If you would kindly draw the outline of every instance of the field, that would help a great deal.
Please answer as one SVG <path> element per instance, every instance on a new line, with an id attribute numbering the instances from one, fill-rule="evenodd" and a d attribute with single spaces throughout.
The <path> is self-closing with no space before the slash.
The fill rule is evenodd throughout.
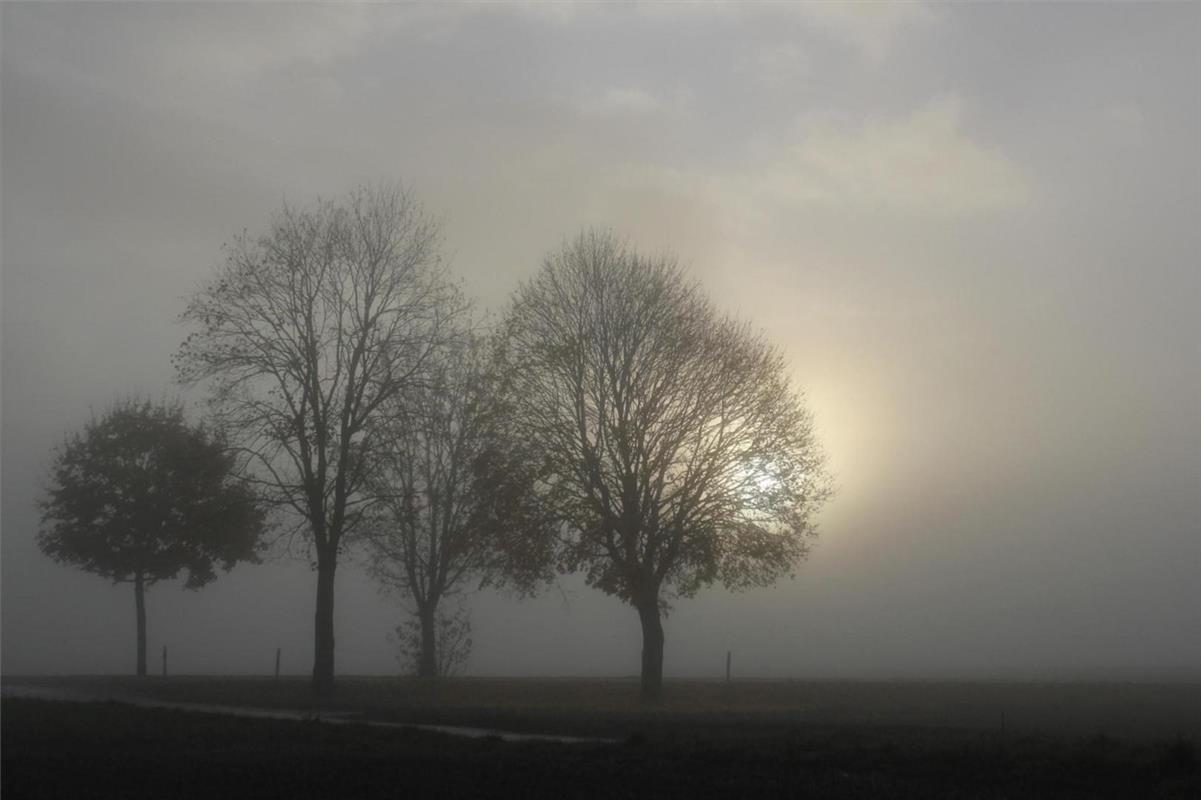
<path id="1" fill-rule="evenodd" d="M 590 797 L 655 796 L 979 797 L 1201 797 L 1201 688 L 1195 685 L 774 682 L 668 682 L 666 702 L 649 710 L 638 704 L 635 681 L 463 679 L 431 684 L 413 680 L 342 678 L 334 701 L 313 705 L 302 679 L 177 678 L 137 680 L 112 678 L 4 679 L 6 689 L 18 685 L 77 699 L 133 699 L 301 710 L 327 716 L 326 722 L 255 719 L 107 702 L 70 703 L 6 697 L 3 707 L 3 789 L 6 797 L 262 797 L 489 796 Z M 607 739 L 591 743 L 515 742 L 327 721 L 333 712 L 366 722 L 426 723 Z"/>

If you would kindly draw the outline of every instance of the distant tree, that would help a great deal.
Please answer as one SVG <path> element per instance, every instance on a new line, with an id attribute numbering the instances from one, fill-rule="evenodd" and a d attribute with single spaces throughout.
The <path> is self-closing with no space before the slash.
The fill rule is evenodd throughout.
<path id="1" fill-rule="evenodd" d="M 37 538 L 40 549 L 57 562 L 78 567 L 116 582 L 134 583 L 137 623 L 136 675 L 146 675 L 145 591 L 154 584 L 186 572 L 185 588 L 198 589 L 216 578 L 215 565 L 227 571 L 238 561 L 257 562 L 256 550 L 265 517 L 248 488 L 233 476 L 235 459 L 220 440 L 186 422 L 182 407 L 128 399 L 68 437 L 55 453 L 48 487 L 40 503 L 43 524 Z"/>
<path id="2" fill-rule="evenodd" d="M 534 476 L 507 448 L 498 425 L 503 421 L 501 379 L 490 367 L 485 340 L 468 332 L 445 346 L 431 360 L 426 380 L 391 405 L 373 476 L 373 492 L 381 501 L 368 541 L 369 569 L 385 588 L 396 594 L 412 609 L 414 619 L 397 631 L 402 644 L 416 655 L 416 674 L 427 679 L 443 675 L 466 658 L 466 652 L 444 652 L 445 647 L 470 648 L 465 607 L 449 617 L 439 610 L 445 600 L 493 583 L 528 592 L 545 577 L 550 565 L 550 522 L 542 513 L 533 489 Z"/>
<path id="3" fill-rule="evenodd" d="M 446 277 L 439 251 L 439 226 L 409 193 L 398 187 L 360 188 L 338 202 L 320 202 L 307 211 L 285 206 L 265 236 L 235 238 L 219 275 L 193 295 L 181 319 L 199 328 L 186 338 L 175 357 L 181 382 L 210 381 L 214 416 L 248 462 L 262 497 L 275 507 L 294 511 L 317 574 L 313 690 L 320 697 L 334 691 L 334 587 L 338 556 L 351 540 L 373 498 L 365 491 L 387 406 L 422 379 L 431 355 L 447 336 L 455 334 L 454 320 L 462 311 L 461 297 Z"/>
<path id="4" fill-rule="evenodd" d="M 664 637 L 662 619 L 668 595 L 689 596 L 714 581 L 733 589 L 768 584 L 791 572 L 806 555 L 815 528 L 812 515 L 830 492 L 809 414 L 790 385 L 783 356 L 745 324 L 720 315 L 671 257 L 641 257 L 609 232 L 587 232 L 546 259 L 540 272 L 518 290 L 506 318 L 504 355 L 514 440 L 541 456 L 543 500 L 566 526 L 558 552 L 562 569 L 582 572 L 589 584 L 636 607 L 643 628 L 642 695 L 650 701 L 661 697 Z"/>
<path id="5" fill-rule="evenodd" d="M 473 644 L 469 610 L 461 605 L 451 610 L 440 608 L 437 613 L 435 622 L 436 658 L 433 668 L 436 677 L 450 677 L 458 674 L 469 658 Z M 428 677 L 430 668 L 421 663 L 431 651 L 425 644 L 427 627 L 418 615 L 414 614 L 397 627 L 391 637 L 398 647 L 398 659 L 408 674 Z"/>

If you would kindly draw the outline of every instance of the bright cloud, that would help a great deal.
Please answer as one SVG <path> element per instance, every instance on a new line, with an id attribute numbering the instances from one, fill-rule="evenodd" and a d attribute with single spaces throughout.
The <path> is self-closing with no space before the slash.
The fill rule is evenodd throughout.
<path id="1" fill-rule="evenodd" d="M 821 118 L 802 120 L 798 138 L 756 182 L 760 193 L 783 201 L 838 207 L 858 207 L 933 216 L 958 216 L 995 211 L 1022 205 L 1031 197 L 1030 182 L 1021 169 L 998 151 L 974 142 L 961 127 L 961 103 L 954 97 L 942 97 L 900 119 L 872 119 L 856 124 Z"/>
<path id="2" fill-rule="evenodd" d="M 781 209 L 804 208 L 937 219 L 960 218 L 1017 208 L 1031 201 L 1034 190 L 1027 172 L 997 149 L 974 141 L 962 127 L 962 103 L 955 96 L 938 97 L 902 118 L 869 118 L 856 122 L 839 115 L 805 115 L 797 123 L 792 136 L 765 148 L 763 156 L 750 167 L 715 171 L 663 168 L 628 163 L 614 178 L 627 185 L 656 186 L 684 197 L 705 198 L 715 207 L 724 209 L 724 218 L 746 222 Z"/>

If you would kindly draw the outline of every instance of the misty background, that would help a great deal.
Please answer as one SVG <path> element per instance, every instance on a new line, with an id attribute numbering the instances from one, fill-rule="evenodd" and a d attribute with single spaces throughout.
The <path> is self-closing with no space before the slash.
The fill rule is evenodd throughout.
<path id="1" fill-rule="evenodd" d="M 552 249 L 586 225 L 612 226 L 644 252 L 676 251 L 720 307 L 750 319 L 784 349 L 811 408 L 840 493 L 821 513 L 818 545 L 793 581 L 738 595 L 714 589 L 677 603 L 666 623 L 666 676 L 719 676 L 731 648 L 736 677 L 1195 678 L 1201 676 L 1201 33 L 1198 4 L 639 6 L 31 5 L 1 7 L 0 190 L 2 202 L 2 488 L 0 668 L 5 674 L 132 672 L 133 592 L 45 559 L 36 549 L 37 500 L 56 443 L 122 396 L 175 397 L 170 357 L 187 331 L 175 322 L 187 296 L 222 260 L 221 244 L 243 229 L 260 233 L 285 200 L 302 206 L 365 182 L 402 180 L 445 221 L 445 246 L 468 293 L 494 312 Z M 282 559 L 257 567 L 241 566 L 198 593 L 163 583 L 148 594 L 150 664 L 165 643 L 174 673 L 269 673 L 279 646 L 285 673 L 311 669 L 314 576 L 303 561 Z M 472 600 L 474 649 L 466 673 L 480 675 L 635 675 L 641 634 L 633 610 L 569 577 L 532 602 L 485 593 Z M 403 611 L 347 560 L 337 578 L 337 669 L 341 675 L 397 672 L 390 632 Z M 201 393 L 181 394 L 198 417 Z"/>

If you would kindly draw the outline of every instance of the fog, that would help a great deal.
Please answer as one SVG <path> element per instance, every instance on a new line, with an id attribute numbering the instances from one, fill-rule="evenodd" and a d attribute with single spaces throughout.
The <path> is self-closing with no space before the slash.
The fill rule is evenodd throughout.
<path id="1" fill-rule="evenodd" d="M 646 252 L 675 251 L 720 307 L 750 320 L 783 348 L 813 413 L 839 492 L 821 513 L 818 545 L 792 581 L 737 595 L 715 588 L 676 603 L 666 623 L 667 676 L 721 676 L 729 649 L 739 677 L 1201 678 L 1201 49 L 1201 6 L 1182 4 L 1118 5 L 492 6 L 4 4 L 0 146 L 2 206 L 2 671 L 6 674 L 131 672 L 135 655 L 132 590 L 50 562 L 33 541 L 52 448 L 97 411 L 130 394 L 184 398 L 198 419 L 203 395 L 176 387 L 169 358 L 187 332 L 176 320 L 188 294 L 222 262 L 222 243 L 241 231 L 260 232 L 285 200 L 302 205 L 367 182 L 403 180 L 444 221 L 445 247 L 467 292 L 493 313 L 562 241 L 586 226 L 613 227 Z M 240 566 L 198 593 L 161 583 L 148 594 L 150 660 L 165 644 L 177 673 L 270 673 L 277 646 L 290 674 L 311 669 L 315 577 L 302 560 L 280 555 L 264 566 Z M 484 592 L 471 600 L 475 646 L 466 672 L 478 675 L 633 675 L 639 668 L 637 613 L 569 576 L 533 601 Z M 399 670 L 388 634 L 402 619 L 398 601 L 380 593 L 352 558 L 338 570 L 336 625 L 339 674 L 385 674 Z"/>

